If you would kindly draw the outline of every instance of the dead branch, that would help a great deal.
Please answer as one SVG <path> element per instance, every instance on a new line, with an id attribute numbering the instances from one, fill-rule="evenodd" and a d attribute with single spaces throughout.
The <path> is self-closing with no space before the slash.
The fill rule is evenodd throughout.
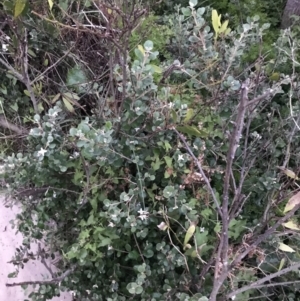
<path id="1" fill-rule="evenodd" d="M 61 276 L 54 278 L 50 280 L 36 281 L 29 281 L 14 283 L 6 283 L 6 286 L 9 287 L 27 285 L 42 285 L 53 284 L 57 284 L 61 282 L 67 277 L 75 271 L 77 267 L 75 264 L 73 267 L 64 272 Z"/>
<path id="2" fill-rule="evenodd" d="M 263 284 L 268 281 L 269 281 L 274 278 L 288 273 L 288 272 L 296 270 L 300 268 L 300 263 L 298 263 L 290 266 L 275 273 L 266 276 L 252 283 L 234 291 L 228 294 L 227 295 L 225 300 L 229 300 L 229 298 L 231 298 L 241 293 L 251 289 L 256 289 L 261 287 L 276 286 L 282 285 L 293 284 L 296 282 L 300 283 L 300 281 L 295 281 L 279 283 L 274 283 L 267 285 Z"/>
<path id="3" fill-rule="evenodd" d="M 209 190 L 214 201 L 214 203 L 220 216 L 224 215 L 223 214 L 219 204 L 216 196 L 211 186 L 209 181 L 204 172 L 199 161 L 195 156 L 191 149 L 187 143 L 183 135 L 178 132 L 174 126 L 173 129 L 176 133 L 185 146 L 186 149 L 193 159 L 198 168 L 198 169 L 206 184 Z"/>
<path id="4" fill-rule="evenodd" d="M 272 235 L 276 230 L 276 229 L 289 219 L 294 215 L 296 211 L 300 209 L 300 203 L 299 203 L 289 212 L 283 217 L 280 219 L 270 228 L 263 234 L 258 237 L 252 244 L 243 251 L 245 252 L 237 252 L 241 255 L 238 255 L 230 265 L 229 270 L 231 270 L 239 264 L 245 256 L 246 256 L 253 250 L 262 242 L 264 241 Z"/>
<path id="5" fill-rule="evenodd" d="M 5 115 L 0 115 L 0 126 L 7 129 L 12 131 L 19 135 L 21 135 L 28 134 L 28 133 L 27 129 L 20 127 L 8 121 L 4 116 Z"/>

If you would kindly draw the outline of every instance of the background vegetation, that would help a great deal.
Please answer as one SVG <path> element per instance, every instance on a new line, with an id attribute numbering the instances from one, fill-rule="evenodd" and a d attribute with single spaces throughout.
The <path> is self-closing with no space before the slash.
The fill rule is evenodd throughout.
<path id="1" fill-rule="evenodd" d="M 30 296 L 31 300 L 49 300 L 63 290 L 71 290 L 76 300 L 189 300 L 299 300 L 299 239 L 298 210 L 300 206 L 299 184 L 299 87 L 298 78 L 299 26 L 296 21 L 292 28 L 279 30 L 284 1 L 214 1 L 159 1 L 17 1 L 1 1 L 0 102 L 1 150 L 5 172 L 4 181 L 15 201 L 23 204 L 23 210 L 14 223 L 25 239 L 12 259 L 17 271 L 9 275 L 12 279 L 27 260 L 32 242 L 44 241 L 48 247 L 32 257 L 54 259 L 60 271 L 56 273 L 49 269 L 52 279 L 47 281 L 7 284 L 37 287 Z"/>

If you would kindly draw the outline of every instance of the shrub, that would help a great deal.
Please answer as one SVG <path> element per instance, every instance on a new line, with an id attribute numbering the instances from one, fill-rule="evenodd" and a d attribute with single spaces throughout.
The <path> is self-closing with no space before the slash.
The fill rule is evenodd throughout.
<path id="1" fill-rule="evenodd" d="M 248 18 L 246 23 L 230 31 L 219 20 L 218 13 L 208 8 L 196 8 L 196 0 L 190 0 L 190 6 L 178 11 L 173 19 L 176 46 L 181 56 L 165 70 L 166 62 L 159 64 L 157 58 L 159 54 L 150 39 L 135 49 L 135 56 L 110 67 L 119 91 L 124 97 L 118 107 L 107 101 L 98 116 L 88 116 L 79 121 L 74 120 L 66 126 L 67 113 L 59 101 L 43 115 L 36 114 L 28 138 L 28 151 L 5 158 L 6 182 L 24 207 L 17 221 L 18 228 L 26 237 L 22 247 L 17 250 L 14 263 L 19 266 L 32 241 L 44 239 L 49 248 L 43 256 L 58 257 L 61 271 L 51 282 L 41 282 L 38 292 L 31 294 L 32 300 L 44 300 L 58 294 L 57 285 L 73 291 L 80 300 L 206 300 L 227 299 L 244 300 L 269 294 L 279 294 L 274 280 L 275 276 L 283 282 L 292 278 L 287 273 L 299 267 L 299 259 L 294 251 L 298 249 L 298 240 L 285 235 L 283 224 L 291 230 L 299 227 L 292 217 L 300 205 L 297 196 L 285 205 L 298 180 L 286 169 L 289 161 L 291 170 L 298 165 L 298 118 L 293 114 L 299 110 L 295 90 L 288 95 L 280 94 L 287 85 L 298 85 L 294 80 L 295 74 L 276 74 L 276 70 L 293 57 L 288 44 L 296 38 L 286 31 L 273 48 L 281 54 L 276 62 L 263 59 L 255 66 L 246 66 L 243 56 L 255 42 L 260 41 L 268 26 L 259 26 L 259 17 Z M 276 165 L 280 165 L 290 181 L 284 183 Z M 291 294 L 296 291 L 296 285 L 285 292 Z M 287 268 L 283 269 L 286 258 L 290 261 Z M 261 287 L 267 280 L 273 285 Z M 283 289 L 279 298 L 285 298 Z M 278 275 L 273 267 L 281 271 Z"/>

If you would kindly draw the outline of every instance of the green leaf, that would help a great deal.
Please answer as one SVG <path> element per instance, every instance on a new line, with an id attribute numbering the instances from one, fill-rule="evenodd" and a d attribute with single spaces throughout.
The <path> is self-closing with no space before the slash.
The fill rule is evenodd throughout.
<path id="1" fill-rule="evenodd" d="M 109 238 L 103 238 L 99 244 L 98 243 L 98 247 L 103 247 L 111 244 L 111 239 Z"/>
<path id="2" fill-rule="evenodd" d="M 25 8 L 27 3 L 27 0 L 16 0 L 16 2 L 14 10 L 14 17 L 16 18 L 20 15 L 21 15 Z"/>
<path id="3" fill-rule="evenodd" d="M 219 233 L 220 233 L 221 229 L 221 226 L 220 222 L 217 222 L 214 228 L 214 232 Z"/>
<path id="4" fill-rule="evenodd" d="M 171 168 L 172 166 L 172 158 L 168 156 L 165 156 L 164 158 L 168 167 Z"/>
<path id="5" fill-rule="evenodd" d="M 142 62 L 144 59 L 144 55 L 142 51 L 140 49 L 136 48 L 134 51 L 136 56 L 138 60 Z"/>
<path id="6" fill-rule="evenodd" d="M 144 43 L 144 47 L 146 51 L 151 51 L 153 48 L 153 42 L 149 40 L 148 40 Z"/>
<path id="7" fill-rule="evenodd" d="M 279 81 L 280 77 L 280 73 L 276 72 L 275 72 L 271 74 L 269 78 L 270 80 L 278 82 L 276 81 Z"/>
<path id="8" fill-rule="evenodd" d="M 207 136 L 207 134 L 205 132 L 198 130 L 196 126 L 193 126 L 185 125 L 183 126 L 177 126 L 177 130 L 182 133 L 186 134 L 190 136 L 194 136 L 204 138 L 208 137 Z"/>
<path id="9" fill-rule="evenodd" d="M 86 84 L 88 81 L 88 80 L 85 73 L 80 67 L 77 66 L 73 68 L 68 70 L 67 79 L 66 83 L 68 86 L 72 86 L 76 88 L 80 91 L 84 91 L 84 90 L 81 86 L 82 84 Z"/>
<path id="10" fill-rule="evenodd" d="M 94 211 L 98 211 L 97 210 L 98 205 L 97 198 L 95 197 L 91 199 L 90 202 L 92 207 Z"/>
<path id="11" fill-rule="evenodd" d="M 189 2 L 189 6 L 194 7 L 197 5 L 198 1 L 196 0 L 190 0 Z"/>
<path id="12" fill-rule="evenodd" d="M 194 115 L 194 110 L 189 108 L 187 111 L 185 118 L 184 117 L 183 123 L 186 123 L 191 120 Z"/>
<path id="13" fill-rule="evenodd" d="M 198 247 L 206 243 L 208 239 L 208 231 L 200 232 L 198 227 L 195 234 L 195 237 L 196 243 Z"/>
<path id="14" fill-rule="evenodd" d="M 175 110 L 173 108 L 171 111 L 171 116 L 173 120 L 174 123 L 178 122 L 177 121 L 177 114 Z"/>

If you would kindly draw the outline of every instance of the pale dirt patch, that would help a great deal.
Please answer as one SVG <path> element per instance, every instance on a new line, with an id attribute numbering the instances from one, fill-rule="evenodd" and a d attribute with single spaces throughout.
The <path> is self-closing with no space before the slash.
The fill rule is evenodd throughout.
<path id="1" fill-rule="evenodd" d="M 32 288 L 29 287 L 26 292 L 19 286 L 10 287 L 6 287 L 6 283 L 11 283 L 27 281 L 33 281 L 50 280 L 51 276 L 43 264 L 37 260 L 26 262 L 24 269 L 20 270 L 17 278 L 8 278 L 7 275 L 15 270 L 14 266 L 8 262 L 11 260 L 15 253 L 15 248 L 22 244 L 22 236 L 20 233 L 16 234 L 16 229 L 12 229 L 9 221 L 14 219 L 19 210 L 16 205 L 13 209 L 4 207 L 4 196 L 0 196 L 0 301 L 24 301 Z M 50 299 L 53 301 L 71 301 L 73 297 L 68 293 L 61 293 L 61 296 Z M 55 269 L 52 264 L 51 268 Z"/>

